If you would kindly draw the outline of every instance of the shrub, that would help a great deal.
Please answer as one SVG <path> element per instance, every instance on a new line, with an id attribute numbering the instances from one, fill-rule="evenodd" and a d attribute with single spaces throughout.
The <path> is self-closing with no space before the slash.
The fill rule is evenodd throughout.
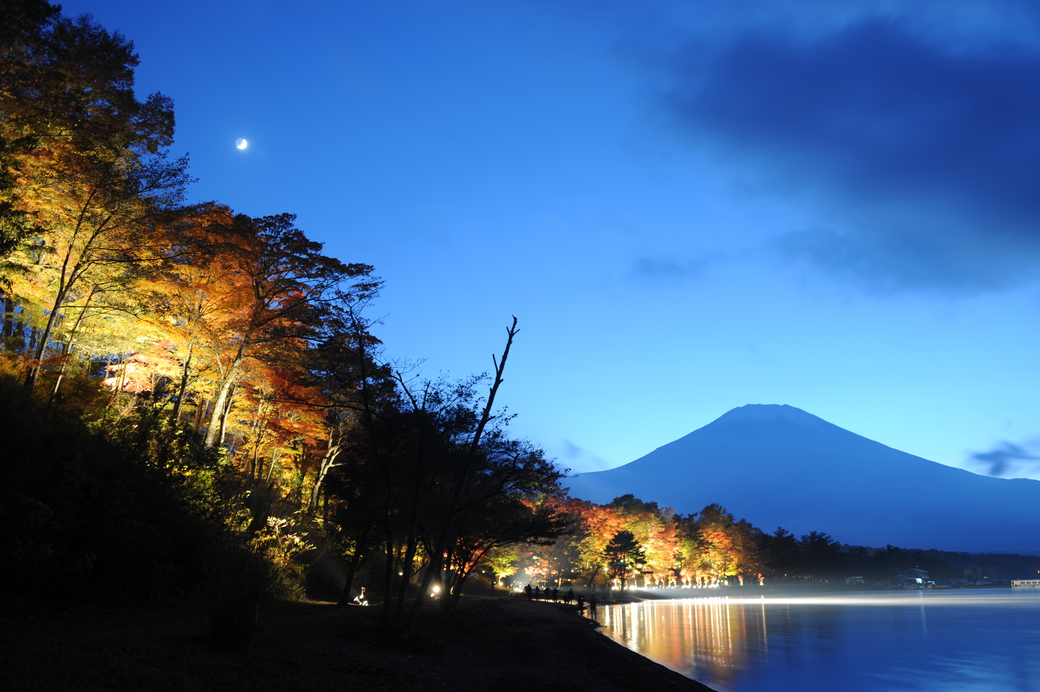
<path id="1" fill-rule="evenodd" d="M 271 567 L 264 557 L 246 546 L 240 544 L 236 536 L 228 534 L 223 541 L 216 542 L 207 561 L 205 589 L 208 635 L 212 643 L 222 649 L 232 651 L 244 651 L 259 630 L 261 614 L 272 595 L 273 578 Z"/>

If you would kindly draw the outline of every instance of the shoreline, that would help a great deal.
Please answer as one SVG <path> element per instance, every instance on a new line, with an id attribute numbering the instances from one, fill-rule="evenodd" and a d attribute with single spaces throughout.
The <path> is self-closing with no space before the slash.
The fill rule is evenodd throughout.
<path id="1" fill-rule="evenodd" d="M 424 614 L 414 637 L 405 643 L 387 636 L 382 628 L 380 607 L 346 607 L 324 602 L 275 602 L 263 616 L 260 632 L 244 654 L 215 650 L 204 637 L 205 614 L 197 607 L 28 605 L 2 613 L 0 621 L 0 690 L 136 690 L 198 692 L 210 690 L 295 692 L 356 687 L 368 690 L 431 690 L 528 692 L 532 689 L 623 691 L 647 689 L 713 692 L 710 688 L 630 650 L 601 633 L 593 621 L 578 614 L 576 606 L 495 595 L 463 596 L 455 621 L 441 621 L 434 602 Z"/>

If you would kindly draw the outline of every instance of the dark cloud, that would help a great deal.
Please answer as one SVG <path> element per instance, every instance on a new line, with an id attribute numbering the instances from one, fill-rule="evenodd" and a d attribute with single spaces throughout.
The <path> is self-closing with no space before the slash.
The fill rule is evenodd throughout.
<path id="1" fill-rule="evenodd" d="M 1030 250 L 1016 252 L 1013 242 L 994 247 L 984 232 L 974 239 L 970 231 L 961 229 L 959 237 L 947 227 L 930 234 L 925 226 L 910 226 L 904 221 L 887 220 L 875 225 L 864 225 L 842 232 L 824 228 L 802 229 L 777 236 L 767 244 L 786 259 L 809 263 L 836 279 L 849 281 L 864 286 L 872 293 L 882 294 L 909 291 L 938 291 L 961 294 L 1008 288 L 1040 276 L 1038 260 Z M 927 225 L 927 218 L 919 222 Z"/>
<path id="2" fill-rule="evenodd" d="M 1001 477 L 1010 477 L 1022 472 L 1023 461 L 1028 469 L 1040 468 L 1040 464 L 1036 463 L 1040 457 L 1030 453 L 1020 446 L 1009 442 L 1004 441 L 996 449 L 986 452 L 978 452 L 971 455 L 969 461 L 975 465 L 985 467 L 987 475 Z"/>
<path id="3" fill-rule="evenodd" d="M 699 278 L 713 261 L 713 257 L 705 256 L 689 259 L 679 259 L 672 257 L 645 257 L 639 258 L 634 262 L 633 273 L 634 277 L 640 280 L 655 283 L 680 283 Z"/>
<path id="4" fill-rule="evenodd" d="M 895 289 L 960 287 L 972 290 L 994 288 L 1037 277 L 1040 250 L 1040 54 L 1012 44 L 951 42 L 951 46 L 907 31 L 896 21 L 871 19 L 810 39 L 764 33 L 743 34 L 709 51 L 702 40 L 674 64 L 681 82 L 667 97 L 668 106 L 685 131 L 738 167 L 740 176 L 753 178 L 763 192 L 798 197 L 815 205 L 824 230 L 802 230 L 780 239 L 776 247 L 789 257 L 807 260 L 843 275 Z"/>
<path id="5" fill-rule="evenodd" d="M 610 464 L 605 460 L 586 449 L 564 438 L 563 443 L 563 448 L 562 461 L 564 466 L 568 467 L 568 473 L 575 467 L 582 469 L 582 471 L 588 471 L 601 470 L 609 468 Z"/>

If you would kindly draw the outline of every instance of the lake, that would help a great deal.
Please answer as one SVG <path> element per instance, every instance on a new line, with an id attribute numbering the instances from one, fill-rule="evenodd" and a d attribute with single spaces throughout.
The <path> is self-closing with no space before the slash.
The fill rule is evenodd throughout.
<path id="1" fill-rule="evenodd" d="M 1040 590 L 987 589 L 848 593 L 818 597 L 714 597 L 656 600 L 599 608 L 598 618 L 603 633 L 631 649 L 721 692 L 804 692 L 808 690 L 841 690 L 847 692 L 1040 692 Z"/>

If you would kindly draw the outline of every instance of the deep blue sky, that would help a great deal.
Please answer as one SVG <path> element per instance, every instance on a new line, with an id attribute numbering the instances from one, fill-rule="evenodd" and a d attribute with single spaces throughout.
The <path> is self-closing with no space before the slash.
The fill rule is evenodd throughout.
<path id="1" fill-rule="evenodd" d="M 249 215 L 295 212 L 299 226 L 343 261 L 372 263 L 387 285 L 372 313 L 390 357 L 423 361 L 424 374 L 460 377 L 489 369 L 514 313 L 521 327 L 501 395 L 517 418 L 513 427 L 574 471 L 624 464 L 746 403 L 787 403 L 902 451 L 980 472 L 1040 478 L 1040 89 L 1040 13 L 1032 2 L 796 2 L 618 2 L 482 0 L 339 2 L 77 0 L 63 3 L 66 15 L 85 13 L 136 42 L 139 92 L 161 91 L 175 99 L 177 116 L 176 154 L 191 153 L 192 200 L 217 200 Z"/>

